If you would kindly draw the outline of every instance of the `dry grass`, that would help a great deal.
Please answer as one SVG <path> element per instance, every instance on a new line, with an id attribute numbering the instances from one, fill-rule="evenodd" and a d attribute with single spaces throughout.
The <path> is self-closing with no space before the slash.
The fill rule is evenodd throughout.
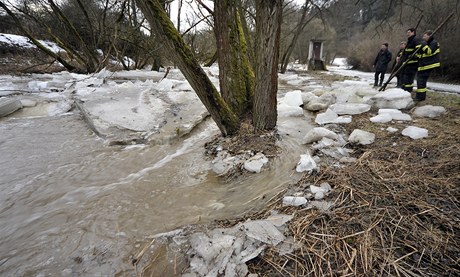
<path id="1" fill-rule="evenodd" d="M 414 140 L 374 128 L 378 139 L 374 144 L 367 146 L 355 146 L 355 155 L 357 162 L 345 168 L 324 168 L 318 176 L 305 175 L 298 185 L 306 183 L 319 184 L 326 181 L 333 187 L 333 193 L 327 197 L 329 201 L 334 201 L 334 206 L 326 214 L 315 210 L 281 207 L 281 199 L 276 199 L 266 211 L 256 215 L 263 217 L 273 208 L 285 213 L 294 213 L 295 217 L 289 224 L 289 234 L 303 246 L 291 255 L 281 256 L 273 250 L 267 251 L 265 255 L 251 262 L 249 271 L 258 273 L 262 276 L 460 276 L 460 164 L 459 160 L 460 148 L 460 104 L 458 97 L 444 96 L 429 95 L 431 101 L 426 104 L 436 104 L 438 97 L 447 104 L 449 113 L 438 119 L 418 119 L 410 124 L 429 129 L 430 137 L 422 140 Z M 352 124 L 346 127 L 349 134 L 354 128 L 369 126 L 368 115 L 354 118 Z"/>

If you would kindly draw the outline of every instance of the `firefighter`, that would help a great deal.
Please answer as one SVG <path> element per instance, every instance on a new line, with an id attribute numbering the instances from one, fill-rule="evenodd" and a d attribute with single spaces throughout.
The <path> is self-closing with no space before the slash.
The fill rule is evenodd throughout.
<path id="1" fill-rule="evenodd" d="M 409 28 L 406 33 L 408 38 L 407 43 L 402 56 L 402 62 L 407 62 L 407 63 L 403 70 L 402 77 L 402 88 L 408 92 L 412 92 L 413 88 L 413 82 L 417 73 L 418 65 L 418 58 L 416 54 L 412 59 L 408 60 L 410 56 L 414 53 L 415 50 L 421 46 L 418 39 L 416 37 L 416 33 L 415 28 Z"/>
<path id="2" fill-rule="evenodd" d="M 404 52 L 404 50 L 406 46 L 406 41 L 402 41 L 400 44 L 400 49 L 399 49 L 394 62 L 393 65 L 392 72 L 398 70 L 402 63 L 402 56 Z M 401 88 L 403 84 L 403 81 L 402 76 L 403 70 L 401 70 L 395 75 L 397 79 L 397 83 L 396 87 Z"/>
<path id="3" fill-rule="evenodd" d="M 423 33 L 422 40 L 421 48 L 417 54 L 419 59 L 418 63 L 417 82 L 417 86 L 415 98 L 416 101 L 421 101 L 425 100 L 427 88 L 426 90 L 427 81 L 430 75 L 434 68 L 440 67 L 440 50 L 439 43 L 434 39 L 433 35 L 433 31 L 428 30 Z"/>

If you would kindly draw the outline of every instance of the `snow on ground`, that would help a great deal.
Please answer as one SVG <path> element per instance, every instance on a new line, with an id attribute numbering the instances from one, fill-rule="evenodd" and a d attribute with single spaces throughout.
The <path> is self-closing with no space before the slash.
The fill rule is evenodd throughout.
<path id="1" fill-rule="evenodd" d="M 0 43 L 2 42 L 13 46 L 25 48 L 37 48 L 28 38 L 23 36 L 10 34 L 0 33 Z M 43 45 L 50 50 L 56 53 L 59 52 L 64 51 L 63 49 L 56 44 L 48 41 L 38 40 Z"/>

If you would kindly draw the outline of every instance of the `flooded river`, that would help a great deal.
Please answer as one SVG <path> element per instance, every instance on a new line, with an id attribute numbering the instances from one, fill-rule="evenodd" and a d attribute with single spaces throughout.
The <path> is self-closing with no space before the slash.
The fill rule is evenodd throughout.
<path id="1" fill-rule="evenodd" d="M 281 155 L 270 162 L 269 170 L 230 182 L 222 181 L 212 173 L 210 159 L 204 156 L 204 144 L 219 132 L 212 120 L 205 120 L 191 134 L 172 143 L 163 145 L 117 146 L 109 146 L 91 132 L 77 111 L 59 116 L 45 116 L 33 117 L 17 114 L 0 120 L 0 246 L 0 276 L 137 276 L 130 263 L 130 256 L 140 251 L 135 245 L 156 234 L 173 230 L 183 225 L 195 223 L 205 223 L 215 219 L 236 216 L 264 204 L 267 198 L 294 181 L 299 177 L 292 172 L 303 150 L 300 140 L 311 127 L 307 117 L 299 118 L 280 119 L 278 124 L 283 138 L 280 142 L 283 151 Z"/>

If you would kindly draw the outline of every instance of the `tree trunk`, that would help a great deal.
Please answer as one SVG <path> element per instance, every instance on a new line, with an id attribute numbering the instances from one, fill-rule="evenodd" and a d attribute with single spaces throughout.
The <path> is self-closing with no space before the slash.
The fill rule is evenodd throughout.
<path id="1" fill-rule="evenodd" d="M 300 35 L 307 24 L 305 22 L 306 15 L 308 10 L 308 0 L 306 0 L 306 2 L 304 6 L 303 5 L 302 15 L 300 21 L 296 27 L 296 29 L 293 37 L 290 43 L 282 57 L 281 62 L 281 68 L 280 73 L 284 74 L 286 71 L 290 58 L 290 57 Z"/>
<path id="2" fill-rule="evenodd" d="M 246 42 L 241 22 L 237 8 L 238 0 L 220 0 L 215 2 L 214 13 L 214 26 L 217 48 L 217 54 L 219 62 L 219 71 L 220 91 L 224 99 L 230 106 L 233 111 L 240 117 L 244 116 L 250 110 L 251 106 L 254 86 L 254 75 L 247 56 Z"/>
<path id="3" fill-rule="evenodd" d="M 233 134 L 237 131 L 239 123 L 237 116 L 232 111 L 221 96 L 198 63 L 193 57 L 191 49 L 187 46 L 169 18 L 167 14 L 158 0 L 135 0 L 151 26 L 152 30 L 156 34 L 158 41 L 164 45 L 164 54 L 176 64 L 197 94 L 224 136 Z"/>
<path id="4" fill-rule="evenodd" d="M 256 80 L 254 101 L 253 110 L 253 124 L 256 129 L 272 129 L 276 126 L 277 116 L 277 100 L 278 78 L 277 74 L 278 70 L 280 35 L 282 12 L 282 0 L 256 0 L 256 9 L 257 13 L 256 18 Z"/>

